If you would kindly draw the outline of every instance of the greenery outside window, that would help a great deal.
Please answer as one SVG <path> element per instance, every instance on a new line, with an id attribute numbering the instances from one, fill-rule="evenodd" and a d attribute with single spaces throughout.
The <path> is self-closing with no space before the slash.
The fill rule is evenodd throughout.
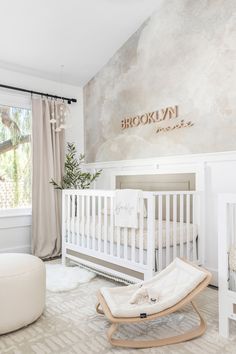
<path id="1" fill-rule="evenodd" d="M 31 207 L 31 173 L 32 169 L 31 158 L 31 125 L 32 121 L 31 114 L 31 110 L 27 108 L 20 108 L 4 105 L 0 105 L 0 209 L 25 208 Z"/>

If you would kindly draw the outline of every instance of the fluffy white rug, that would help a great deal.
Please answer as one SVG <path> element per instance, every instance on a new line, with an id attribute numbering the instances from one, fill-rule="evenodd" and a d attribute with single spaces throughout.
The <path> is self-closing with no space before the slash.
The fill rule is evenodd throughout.
<path id="1" fill-rule="evenodd" d="M 85 269 L 81 268 L 77 266 L 72 266 L 66 267 L 61 264 L 52 264 L 48 263 L 50 264 L 46 264 L 46 287 L 48 291 L 55 292 L 62 292 L 71 290 L 76 288 L 79 284 L 88 282 L 96 276 L 96 274 Z"/>

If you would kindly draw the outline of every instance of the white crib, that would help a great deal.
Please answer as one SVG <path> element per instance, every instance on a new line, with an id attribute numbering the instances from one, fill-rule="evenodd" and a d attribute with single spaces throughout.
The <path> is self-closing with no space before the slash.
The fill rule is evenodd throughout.
<path id="1" fill-rule="evenodd" d="M 222 336 L 227 337 L 229 336 L 229 319 L 236 320 L 236 271 L 231 269 L 231 263 L 230 259 L 233 251 L 236 256 L 236 194 L 220 194 L 218 200 L 218 275 L 219 279 L 218 283 L 219 287 L 219 331 Z"/>
<path id="2" fill-rule="evenodd" d="M 109 190 L 64 190 L 62 198 L 62 257 L 64 264 L 67 260 L 72 260 L 103 274 L 128 282 L 135 282 L 148 279 L 168 265 L 176 256 L 182 257 L 201 265 L 204 251 L 204 230 L 201 204 L 201 194 L 195 191 L 161 192 L 144 192 L 140 202 L 139 225 L 137 229 L 117 227 L 114 224 L 114 215 L 115 191 Z"/>

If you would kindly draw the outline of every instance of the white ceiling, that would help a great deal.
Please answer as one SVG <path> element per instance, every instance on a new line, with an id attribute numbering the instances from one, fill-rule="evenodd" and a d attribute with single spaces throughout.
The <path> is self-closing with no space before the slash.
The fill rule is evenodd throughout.
<path id="1" fill-rule="evenodd" d="M 100 69 L 151 14 L 155 9 L 159 0 L 5 0 L 0 2 L 0 11 L 1 15 L 0 26 L 0 67 L 57 81 L 78 85 L 83 85 L 95 75 Z M 63 71 L 60 65 L 64 65 Z"/>

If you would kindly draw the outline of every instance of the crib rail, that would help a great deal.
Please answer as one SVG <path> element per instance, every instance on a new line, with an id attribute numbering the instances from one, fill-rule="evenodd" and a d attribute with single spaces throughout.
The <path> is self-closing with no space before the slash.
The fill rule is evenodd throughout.
<path id="1" fill-rule="evenodd" d="M 218 198 L 218 274 L 219 296 L 219 331 L 222 336 L 227 337 L 229 336 L 229 319 L 236 320 L 236 274 L 235 270 L 236 266 L 235 264 L 236 246 L 236 194 L 220 194 Z"/>
<path id="2" fill-rule="evenodd" d="M 220 194 L 218 201 L 218 248 L 219 270 L 219 285 L 222 290 L 226 292 L 232 290 L 235 292 L 235 298 L 236 296 L 236 275 L 231 280 L 231 276 L 236 267 L 233 261 L 236 258 L 231 256 L 236 254 L 236 194 Z M 233 272 L 230 271 L 233 270 Z"/>
<path id="3" fill-rule="evenodd" d="M 64 190 L 62 201 L 62 215 L 63 259 L 74 252 L 80 254 L 80 261 L 86 265 L 95 262 L 98 269 L 107 271 L 118 276 L 123 273 L 124 268 L 129 270 L 125 277 L 132 281 L 140 277 L 140 273 L 146 279 L 151 277 L 156 271 L 160 271 L 177 256 L 186 258 L 197 263 L 200 263 L 199 250 L 199 243 L 201 234 L 200 219 L 200 195 L 196 192 L 143 192 L 140 204 L 138 228 L 116 227 L 115 222 L 115 191 L 99 190 Z"/>

